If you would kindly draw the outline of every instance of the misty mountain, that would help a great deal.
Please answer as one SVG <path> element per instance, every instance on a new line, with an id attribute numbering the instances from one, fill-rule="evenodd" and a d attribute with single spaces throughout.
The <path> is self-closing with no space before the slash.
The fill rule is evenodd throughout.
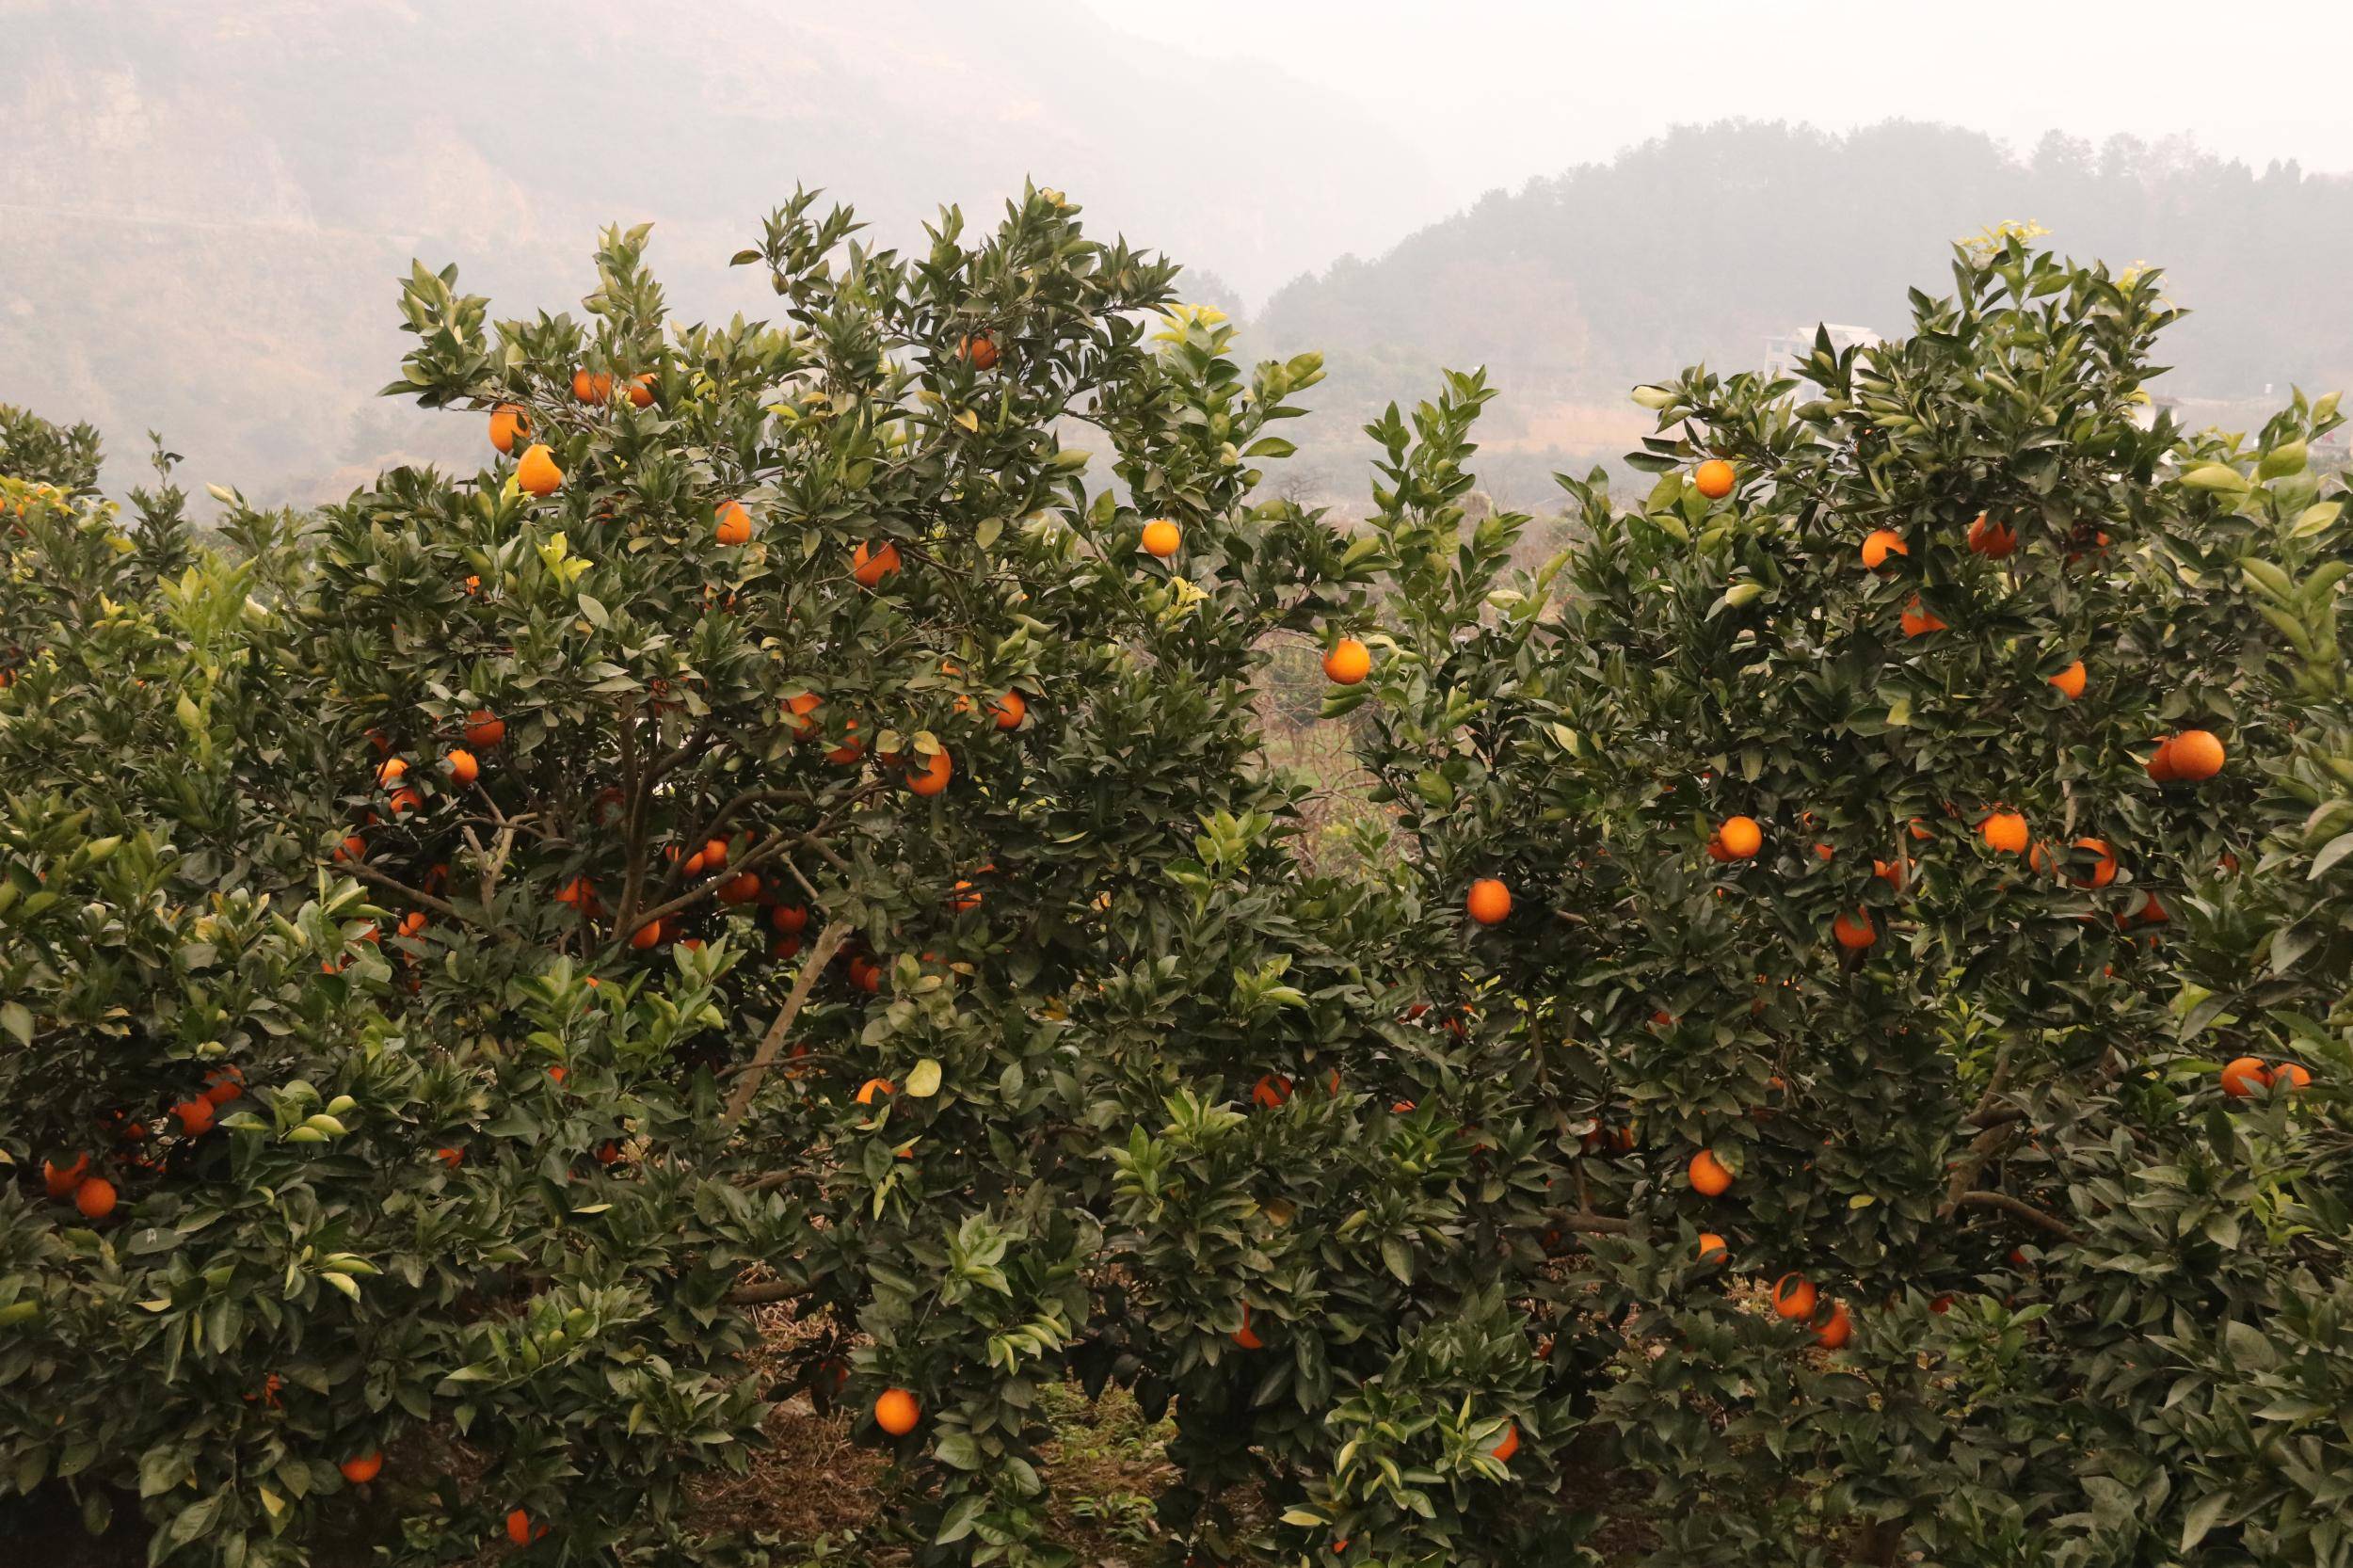
<path id="1" fill-rule="evenodd" d="M 1841 136 L 1783 124 L 1731 123 L 1682 129 L 1510 195 L 1498 192 L 1369 261 L 1346 258 L 1278 290 L 1253 326 L 1258 351 L 1326 350 L 1332 373 L 1323 406 L 1349 418 L 1308 421 L 1302 458 L 1322 488 L 1361 496 L 1363 446 L 1353 426 L 1388 399 L 1427 396 L 1441 366 L 1488 365 L 1504 394 L 1482 432 L 1481 480 L 1515 504 L 1546 499 L 1549 472 L 1617 456 L 1651 426 L 1626 390 L 1697 361 L 1727 371 L 1759 366 L 1769 340 L 1827 320 L 1897 334 L 1909 324 L 1908 287 L 1947 293 L 1952 243 L 2000 221 L 2039 221 L 2053 247 L 2082 258 L 2163 266 L 2169 296 L 2191 312 L 2160 345 L 2170 371 L 2153 390 L 2184 402 L 2185 421 L 2240 428 L 2296 383 L 2316 392 L 2353 383 L 2353 328 L 2338 270 L 2353 241 L 2353 181 L 2275 165 L 2259 172 L 2181 143 L 2116 138 L 2099 146 L 2054 135 L 2022 157 L 1984 135 L 1945 126 L 1895 122 Z"/>
<path id="2" fill-rule="evenodd" d="M 0 119 L 11 144 L 0 172 L 0 398 L 107 430 L 119 484 L 150 425 L 192 457 L 192 476 L 299 500 L 340 492 L 390 458 L 477 458 L 479 429 L 374 398 L 398 367 L 397 281 L 414 258 L 460 264 L 462 284 L 508 315 L 571 307 L 594 282 L 590 255 L 600 225 L 654 220 L 654 258 L 682 318 L 774 309 L 761 279 L 725 264 L 799 183 L 857 206 L 872 243 L 915 247 L 941 203 L 961 202 L 970 223 L 992 223 L 1027 177 L 1067 190 L 1095 226 L 1213 268 L 1186 281 L 1191 296 L 1230 302 L 1350 248 L 1387 247 L 1407 226 L 1398 213 L 1444 210 L 1423 153 L 1358 108 L 1260 66 L 1160 50 L 1114 31 L 1073 0 L 965 0 L 957 6 L 794 8 L 775 0 L 711 0 L 693 8 L 601 0 L 481 5 L 454 0 L 243 0 L 232 7 L 149 0 L 0 0 Z M 1265 148 L 1329 136 L 1350 150 L 1334 177 L 1298 183 Z M 1251 117 L 1212 111 L 1214 104 L 1251 103 Z"/>

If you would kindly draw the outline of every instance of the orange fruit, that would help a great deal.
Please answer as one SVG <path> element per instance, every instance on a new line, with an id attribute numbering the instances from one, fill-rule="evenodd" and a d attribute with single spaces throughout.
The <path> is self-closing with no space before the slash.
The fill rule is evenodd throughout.
<path id="1" fill-rule="evenodd" d="M 543 1538 L 550 1532 L 546 1524 L 534 1524 L 525 1509 L 518 1508 L 509 1512 L 505 1518 L 505 1533 L 512 1544 L 522 1546 Z"/>
<path id="2" fill-rule="evenodd" d="M 2000 853 L 2019 853 L 2027 849 L 2029 836 L 2025 820 L 2022 814 L 2009 811 L 1994 811 L 1981 822 L 1979 831 L 1989 847 Z"/>
<path id="3" fill-rule="evenodd" d="M 2308 1069 L 2297 1064 L 2282 1062 L 2273 1069 L 2273 1080 L 2275 1084 L 2283 1083 L 2293 1092 L 2302 1092 L 2310 1086 L 2313 1076 Z"/>
<path id="4" fill-rule="evenodd" d="M 575 876 L 560 887 L 552 896 L 554 902 L 584 910 L 595 903 L 593 884 L 584 877 Z"/>
<path id="5" fill-rule="evenodd" d="M 798 740 L 806 740 L 816 734 L 819 728 L 818 722 L 809 716 L 822 703 L 823 699 L 813 693 L 804 692 L 790 698 L 785 702 L 786 723 Z"/>
<path id="6" fill-rule="evenodd" d="M 1250 1327 L 1250 1307 L 1245 1304 L 1242 1309 L 1242 1323 L 1233 1336 L 1236 1345 L 1245 1350 L 1254 1351 L 1263 1349 L 1263 1341 Z"/>
<path id="7" fill-rule="evenodd" d="M 2173 741 L 2169 738 L 2159 739 L 2155 750 L 2145 764 L 2148 776 L 2152 780 L 2161 783 L 2169 783 L 2177 780 L 2179 776 L 2174 764 L 2172 755 Z"/>
<path id="8" fill-rule="evenodd" d="M 426 916 L 422 911 L 412 911 L 403 917 L 396 931 L 400 936 L 413 938 L 417 936 L 427 928 L 428 922 Z"/>
<path id="9" fill-rule="evenodd" d="M 886 1079 L 874 1078 L 868 1080 L 860 1086 L 856 1095 L 856 1103 L 863 1105 L 872 1105 L 877 1095 L 890 1095 L 895 1093 L 895 1085 Z"/>
<path id="10" fill-rule="evenodd" d="M 1925 841 L 1932 838 L 1933 831 L 1924 819 L 1913 818 L 1908 825 L 1908 830 L 1912 838 L 1917 841 Z"/>
<path id="11" fill-rule="evenodd" d="M 803 905 L 778 904 L 771 912 L 771 923 L 777 931 L 792 935 L 798 935 L 804 931 L 808 918 L 808 912 Z"/>
<path id="12" fill-rule="evenodd" d="M 1702 1232 L 1698 1238 L 1698 1258 L 1703 1263 L 1721 1263 L 1728 1256 L 1728 1247 L 1723 1238 L 1716 1233 Z"/>
<path id="13" fill-rule="evenodd" d="M 377 783 L 380 787 L 391 789 L 407 774 L 408 764 L 402 758 L 391 757 L 381 763 L 376 773 Z"/>
<path id="14" fill-rule="evenodd" d="M 1742 859 L 1753 856 L 1761 847 L 1761 829 L 1754 820 L 1744 815 L 1737 815 L 1727 819 L 1716 831 L 1715 840 L 1732 858 Z"/>
<path id="15" fill-rule="evenodd" d="M 1875 859 L 1873 875 L 1888 883 L 1892 888 L 1899 892 L 1905 888 L 1906 871 L 1903 861 L 1891 862 Z"/>
<path id="16" fill-rule="evenodd" d="M 1484 878 L 1474 881 L 1466 894 L 1465 906 L 1471 918 L 1480 924 L 1490 926 L 1499 923 L 1508 917 L 1512 906 L 1512 897 L 1505 884 L 1498 879 Z"/>
<path id="17" fill-rule="evenodd" d="M 864 957 L 853 958 L 849 966 L 849 975 L 854 985 L 858 989 L 869 994 L 879 993 L 882 972 L 879 967 Z"/>
<path id="18" fill-rule="evenodd" d="M 72 1193 L 88 1176 L 89 1157 L 86 1150 L 69 1166 L 60 1168 L 53 1161 L 43 1161 L 42 1170 L 45 1190 L 51 1198 L 62 1199 Z"/>
<path id="19" fill-rule="evenodd" d="M 753 872 L 742 872 L 722 884 L 717 895 L 721 903 L 736 905 L 750 904 L 758 899 L 760 888 L 760 879 Z"/>
<path id="20" fill-rule="evenodd" d="M 2202 729 L 2185 730 L 2173 738 L 2169 746 L 2172 770 L 2179 780 L 2198 782 L 2214 777 L 2223 767 L 2226 758 L 2225 749 L 2217 738 L 2210 732 Z"/>
<path id="21" fill-rule="evenodd" d="M 1852 1323 L 1849 1309 L 1843 1302 L 1833 1302 L 1829 1318 L 1815 1328 L 1815 1337 L 1817 1344 L 1828 1350 L 1837 1350 L 1846 1345 L 1851 1335 Z"/>
<path id="22" fill-rule="evenodd" d="M 1254 1102 L 1262 1107 L 1271 1109 L 1280 1107 L 1292 1096 L 1293 1083 L 1288 1077 L 1275 1074 L 1264 1074 L 1254 1085 L 1252 1096 Z"/>
<path id="23" fill-rule="evenodd" d="M 856 763 L 864 755 L 864 743 L 856 736 L 857 725 L 855 719 L 844 722 L 845 737 L 841 744 L 827 751 L 824 756 L 829 762 L 845 766 Z"/>
<path id="24" fill-rule="evenodd" d="M 747 511 L 739 501 L 729 500 L 721 504 L 715 514 L 715 538 L 722 546 L 742 546 L 751 538 L 751 521 Z"/>
<path id="25" fill-rule="evenodd" d="M 1868 912 L 1860 908 L 1849 914 L 1842 914 L 1834 919 L 1832 929 L 1834 939 L 1841 948 L 1850 952 L 1858 952 L 1870 948 L 1876 941 L 1878 933 Z"/>
<path id="26" fill-rule="evenodd" d="M 1499 1461 L 1507 1463 L 1516 1454 L 1520 1446 L 1520 1440 L 1515 1422 L 1508 1425 L 1503 1438 L 1491 1452 L 1493 1457 Z"/>
<path id="27" fill-rule="evenodd" d="M 2220 1069 L 2219 1080 L 2222 1089 L 2231 1097 L 2244 1097 L 2272 1083 L 2272 1074 L 2260 1060 L 2249 1055 L 2231 1061 Z"/>
<path id="28" fill-rule="evenodd" d="M 1877 529 L 1866 536 L 1861 547 L 1862 560 L 1866 568 L 1876 570 L 1882 567 L 1891 555 L 1909 557 L 1908 546 L 1899 535 L 1889 529 Z"/>
<path id="29" fill-rule="evenodd" d="M 1785 1320 L 1810 1319 L 1814 1315 L 1817 1301 L 1817 1289 L 1801 1275 L 1792 1272 L 1783 1276 L 1772 1286 L 1771 1298 L 1773 1309 L 1777 1315 Z"/>
<path id="30" fill-rule="evenodd" d="M 1702 1195 L 1710 1197 L 1719 1196 L 1730 1188 L 1734 1179 L 1732 1172 L 1718 1160 L 1710 1150 L 1703 1149 L 1690 1160 L 1688 1168 L 1688 1177 L 1690 1187 Z"/>
<path id="31" fill-rule="evenodd" d="M 999 362 L 999 350 L 988 334 L 979 333 L 958 339 L 958 354 L 976 370 L 985 371 L 992 369 Z"/>
<path id="32" fill-rule="evenodd" d="M 1967 542 L 1971 551 L 1990 559 L 2004 559 L 2013 552 L 2017 544 L 2016 531 L 2004 524 L 1992 521 L 1981 513 L 1967 531 Z"/>
<path id="33" fill-rule="evenodd" d="M 2077 659 L 2065 668 L 2048 678 L 2048 681 L 2071 701 L 2080 698 L 2087 687 L 2087 671 L 2083 660 Z"/>
<path id="34" fill-rule="evenodd" d="M 906 781 L 909 791 L 920 796 L 935 796 L 945 791 L 952 773 L 952 763 L 949 753 L 943 748 L 932 754 L 921 770 L 910 773 Z"/>
<path id="35" fill-rule="evenodd" d="M 363 1484 L 375 1480 L 383 1468 L 383 1456 L 379 1450 L 343 1461 L 338 1467 L 345 1480 L 355 1484 Z"/>
<path id="36" fill-rule="evenodd" d="M 630 944 L 634 950 L 643 951 L 650 949 L 658 944 L 662 936 L 662 923 L 658 919 L 642 924 L 630 937 Z"/>
<path id="37" fill-rule="evenodd" d="M 885 1432 L 895 1436 L 903 1436 L 911 1432 L 918 1423 L 920 1413 L 919 1402 L 910 1391 L 897 1386 L 886 1389 L 877 1399 L 873 1407 L 873 1416 L 877 1425 Z"/>
<path id="38" fill-rule="evenodd" d="M 495 408 L 489 418 L 488 430 L 490 442 L 500 454 L 511 455 L 517 440 L 529 437 L 532 426 L 528 413 L 519 406 L 503 402 Z"/>
<path id="39" fill-rule="evenodd" d="M 190 1136 L 201 1134 L 213 1127 L 216 1117 L 216 1108 L 210 1099 L 200 1096 L 172 1106 L 171 1113 L 181 1124 L 184 1133 Z"/>
<path id="40" fill-rule="evenodd" d="M 451 778 L 460 786 L 472 784 L 479 776 L 479 764 L 472 753 L 462 748 L 453 748 L 444 756 Z"/>
<path id="41" fill-rule="evenodd" d="M 117 1204 L 117 1193 L 113 1184 L 102 1177 L 91 1177 L 79 1183 L 74 1190 L 73 1200 L 76 1210 L 86 1218 L 94 1221 L 101 1220 L 111 1214 Z"/>
<path id="42" fill-rule="evenodd" d="M 886 541 L 875 552 L 863 542 L 856 548 L 853 554 L 853 577 L 861 585 L 872 590 L 884 580 L 901 569 L 902 562 L 894 544 Z"/>
<path id="43" fill-rule="evenodd" d="M 654 400 L 654 389 L 656 378 L 652 373 L 644 373 L 632 377 L 627 389 L 627 395 L 632 406 L 641 408 L 650 406 Z"/>
<path id="44" fill-rule="evenodd" d="M 1915 637 L 1950 628 L 1939 616 L 1924 608 L 1921 599 L 1915 595 L 1901 612 L 1898 622 L 1906 637 Z"/>
<path id="45" fill-rule="evenodd" d="M 784 936 L 778 937 L 772 946 L 772 957 L 778 960 L 788 960 L 797 955 L 804 944 L 798 936 Z M 797 1048 L 805 1051 L 806 1048 Z"/>
<path id="46" fill-rule="evenodd" d="M 996 728 L 1000 730 L 1011 730 L 1019 727 L 1027 713 L 1027 701 L 1019 692 L 1008 691 L 991 708 Z"/>
<path id="47" fill-rule="evenodd" d="M 572 391 L 576 400 L 584 404 L 603 404 L 612 401 L 613 378 L 609 373 L 592 373 L 584 369 L 575 370 L 572 379 Z"/>
<path id="48" fill-rule="evenodd" d="M 505 732 L 504 723 L 487 709 L 477 709 L 470 714 L 463 735 L 470 745 L 487 748 L 495 746 L 503 742 Z"/>
<path id="49" fill-rule="evenodd" d="M 451 1169 L 456 1169 L 462 1163 L 463 1156 L 462 1151 L 455 1147 L 444 1146 L 437 1149 L 435 1157 Z"/>
<path id="50" fill-rule="evenodd" d="M 545 498 L 561 488 L 566 476 L 552 457 L 551 450 L 545 443 L 535 443 L 528 447 L 518 465 L 517 479 L 520 488 L 536 497 Z"/>
<path id="51" fill-rule="evenodd" d="M 1176 523 L 1163 518 L 1148 522 L 1141 534 L 1141 549 L 1158 558 L 1165 559 L 1176 554 L 1181 543 L 1181 531 Z"/>
<path id="52" fill-rule="evenodd" d="M 1362 681 L 1369 672 L 1371 662 L 1369 650 L 1365 644 L 1353 638 L 1342 638 L 1327 652 L 1322 662 L 1322 668 L 1329 680 L 1340 685 L 1353 685 Z"/>
<path id="53" fill-rule="evenodd" d="M 1694 472 L 1693 481 L 1701 495 L 1711 500 L 1723 498 L 1731 492 L 1735 486 L 1736 474 L 1731 463 L 1712 458 L 1700 463 Z"/>
<path id="54" fill-rule="evenodd" d="M 424 806 L 424 796 L 412 788 L 402 788 L 392 794 L 389 804 L 396 815 Z"/>

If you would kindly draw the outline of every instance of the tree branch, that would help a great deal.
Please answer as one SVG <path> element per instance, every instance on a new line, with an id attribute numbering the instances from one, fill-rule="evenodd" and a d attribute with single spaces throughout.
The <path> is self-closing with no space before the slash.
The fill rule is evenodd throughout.
<path id="1" fill-rule="evenodd" d="M 763 1304 L 793 1300 L 813 1293 L 815 1286 L 793 1286 L 782 1281 L 771 1281 L 738 1287 L 730 1290 L 724 1299 L 728 1304 L 739 1305 Z"/>
<path id="2" fill-rule="evenodd" d="M 761 1038 L 746 1070 L 728 1097 L 720 1124 L 723 1130 L 730 1129 L 741 1121 L 820 974 L 852 932 L 853 923 L 845 919 L 834 919 L 821 932 L 804 960 L 800 971 L 776 1017 Z"/>
<path id="3" fill-rule="evenodd" d="M 353 862 L 344 868 L 360 880 L 386 889 L 421 907 L 434 912 L 460 924 L 504 937 L 509 935 L 501 928 L 487 924 L 467 915 L 452 904 L 406 884 L 362 862 Z"/>
<path id="4" fill-rule="evenodd" d="M 2019 1218 L 2072 1244 L 2083 1244 L 2083 1237 L 2055 1216 L 2007 1193 L 1991 1191 L 1970 1191 L 1961 1194 L 1958 1203 L 1966 1206 L 1993 1208 Z"/>

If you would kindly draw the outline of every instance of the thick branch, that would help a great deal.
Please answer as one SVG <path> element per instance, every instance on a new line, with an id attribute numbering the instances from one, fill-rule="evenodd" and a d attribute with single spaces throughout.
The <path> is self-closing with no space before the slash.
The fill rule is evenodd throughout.
<path id="1" fill-rule="evenodd" d="M 1563 1231 L 1589 1234 L 1631 1235 L 1632 1224 L 1628 1219 L 1602 1214 L 1584 1209 L 1554 1211 L 1546 1216 L 1549 1224 Z"/>
<path id="2" fill-rule="evenodd" d="M 765 1304 L 797 1299 L 814 1292 L 814 1286 L 794 1286 L 779 1280 L 738 1287 L 729 1291 L 725 1299 L 728 1304 L 741 1305 Z"/>
<path id="3" fill-rule="evenodd" d="M 747 1068 L 728 1097 L 721 1121 L 722 1130 L 731 1128 L 741 1121 L 819 976 L 852 932 L 852 921 L 835 918 L 821 932 L 803 961 L 801 969 L 776 1017 L 761 1038 Z"/>
<path id="4" fill-rule="evenodd" d="M 1961 1194 L 1959 1201 L 1961 1205 L 1993 1208 L 2024 1220 L 2072 1244 L 2081 1244 L 2084 1239 L 2058 1218 L 2007 1193 L 1992 1191 L 1971 1191 Z"/>

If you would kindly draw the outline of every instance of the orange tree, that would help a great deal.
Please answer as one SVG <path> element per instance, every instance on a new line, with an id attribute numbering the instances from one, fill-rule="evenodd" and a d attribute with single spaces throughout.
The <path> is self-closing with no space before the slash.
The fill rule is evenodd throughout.
<path id="1" fill-rule="evenodd" d="M 1168 1529 L 1221 1557 L 1336 1546 L 1311 1499 L 1327 1484 L 1373 1492 L 1423 1559 L 1496 1527 L 1511 1422 L 1495 1393 L 1536 1400 L 1534 1364 L 1495 1286 L 1485 1146 L 1424 1099 L 1478 1100 L 1485 1069 L 1462 1033 L 1412 1024 L 1376 970 L 1409 921 L 1393 888 L 1306 879 L 1292 855 L 1300 787 L 1258 760 L 1255 679 L 1274 638 L 1327 638 L 1357 613 L 1373 547 L 1256 488 L 1317 360 L 1238 366 L 1223 317 L 1171 305 L 1169 264 L 1083 237 L 1068 201 L 1032 189 L 976 244 L 949 212 L 916 254 L 865 248 L 851 215 L 796 197 L 739 262 L 764 266 L 786 308 L 780 324 L 670 328 L 637 232 L 607 235 L 587 314 L 491 324 L 486 304 L 420 267 L 404 302 L 419 343 L 395 391 L 477 409 L 504 462 L 469 482 L 399 472 L 328 515 L 310 600 L 327 685 L 299 796 L 309 840 L 423 927 L 412 1009 L 456 1019 L 556 952 L 613 982 L 665 965 L 674 946 L 729 955 L 718 1003 L 728 1027 L 671 1065 L 678 1084 L 711 1084 L 722 1148 L 677 1153 L 807 1217 L 737 1301 L 793 1300 L 821 1323 L 791 1378 L 904 1460 L 904 1504 L 887 1512 L 927 1560 L 1059 1563 L 1037 1465 L 1039 1383 L 1073 1374 L 1176 1411 L 1183 1480 L 1163 1501 Z M 1231 1509 L 1235 1481 L 1257 1480 L 1292 1517 L 1273 1528 Z"/>
<path id="2" fill-rule="evenodd" d="M 466 1013 L 430 1014 L 408 997 L 425 945 L 290 831 L 282 792 L 315 750 L 307 717 L 317 696 L 302 556 L 284 520 L 236 513 L 225 554 L 192 548 L 168 479 L 127 526 L 109 503 L 0 476 L 11 510 L 0 605 L 26 651 L 0 696 L 0 1093 L 10 1108 L 0 1149 L 12 1173 L 0 1203 L 0 1488 L 75 1505 L 94 1530 L 133 1499 L 152 1523 L 157 1560 L 299 1563 L 322 1529 L 379 1528 L 392 1508 L 416 1556 L 471 1552 L 518 1507 L 572 1554 L 673 1540 L 685 1475 L 730 1448 L 760 1409 L 742 1321 L 720 1305 L 745 1259 L 776 1251 L 787 1210 L 638 1151 L 694 1145 L 709 1112 L 664 1076 L 678 1048 L 716 1021 L 717 954 L 680 964 L 675 976 L 596 991 L 559 958 L 476 994 Z M 448 1442 L 478 1444 L 484 1462 L 459 1470 L 434 1456 Z"/>
<path id="3" fill-rule="evenodd" d="M 1639 506 L 1614 507 L 1599 476 L 1575 483 L 1577 542 L 1536 579 L 1502 577 L 1515 517 L 1464 526 L 1462 468 L 1484 384 L 1456 376 L 1439 405 L 1371 427 L 1387 453 L 1376 530 L 1392 589 L 1378 678 L 1331 705 L 1367 723 L 1366 758 L 1467 947 L 1421 952 L 1427 983 L 1491 992 L 1517 1047 L 1511 1115 L 1535 1140 L 1511 1179 L 1550 1192 L 1519 1240 L 1577 1247 L 1529 1305 L 1551 1335 L 1548 1388 L 1656 1490 L 1660 1560 L 1890 1560 L 1909 1546 L 1941 1561 L 2339 1560 L 2342 1493 L 2310 1435 L 2335 1388 L 2347 1175 L 2334 1092 L 2234 1098 L 2205 1048 L 2224 1015 L 2249 1027 L 2246 960 L 2263 935 L 2275 963 L 2318 951 L 2313 921 L 2275 937 L 2216 884 L 2264 885 L 2280 856 L 2258 800 L 2297 728 L 2276 661 L 2288 633 L 2242 586 L 2241 558 L 2336 536 L 2305 443 L 2336 424 L 2332 403 L 2296 405 L 2244 452 L 2148 417 L 2149 350 L 2170 315 L 2153 277 L 2073 266 L 2012 241 L 1961 255 L 1952 298 L 1916 296 L 1914 334 L 1859 353 L 1818 349 L 1792 382 L 1696 371 L 1639 394 L 1662 424 L 1635 464 L 1661 474 Z M 2291 1020 L 2281 1051 L 2342 1080 L 2344 1046 Z M 2187 925 L 2215 994 L 2187 1013 L 2174 933 Z M 2276 787 L 2277 810 L 2319 788 L 2326 765 L 2308 760 Z"/>

